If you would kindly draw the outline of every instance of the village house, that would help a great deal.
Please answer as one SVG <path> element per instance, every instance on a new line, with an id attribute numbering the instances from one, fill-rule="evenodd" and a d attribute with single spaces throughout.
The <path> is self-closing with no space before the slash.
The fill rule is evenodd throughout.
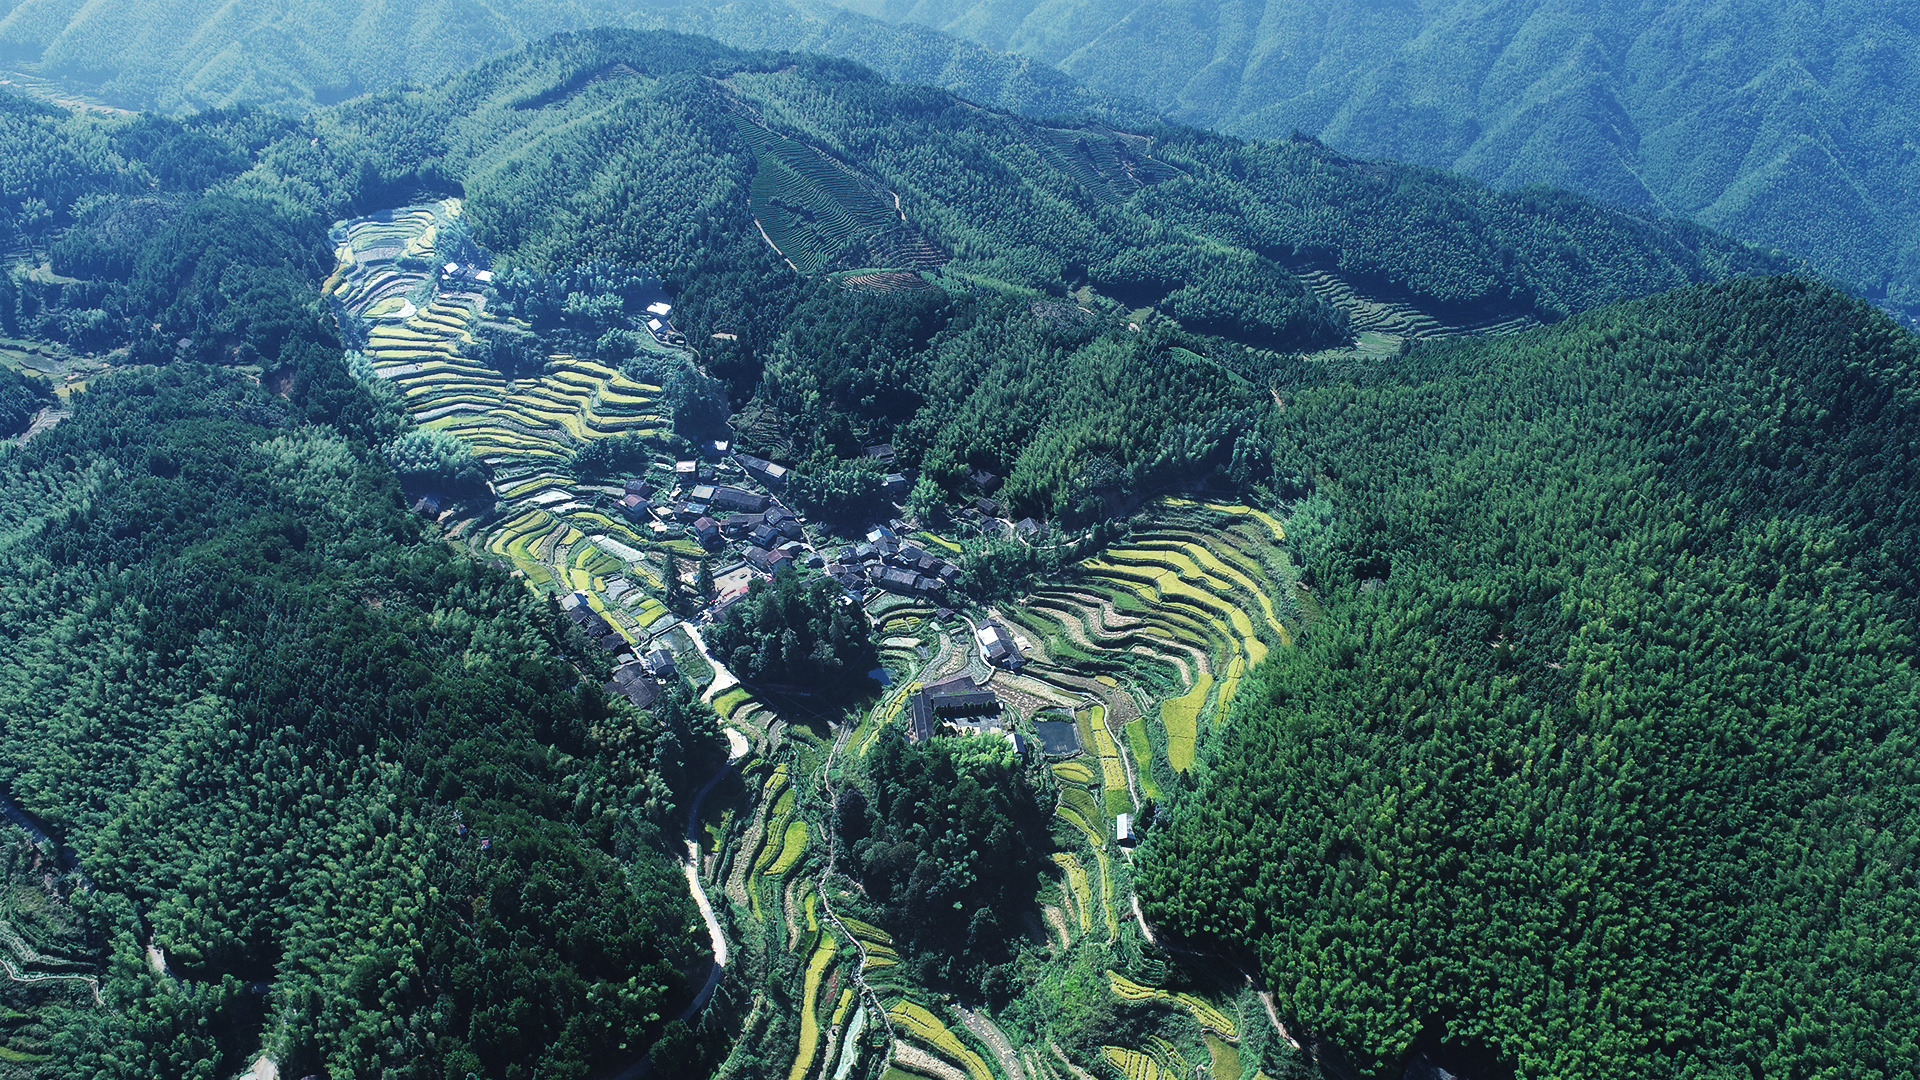
<path id="1" fill-rule="evenodd" d="M 737 487 L 728 485 L 715 487 L 709 500 L 715 509 L 758 514 L 766 510 L 769 501 L 766 496 Z"/>
<path id="2" fill-rule="evenodd" d="M 673 654 L 665 648 L 654 648 L 646 653 L 644 660 L 647 669 L 656 679 L 668 679 L 677 674 L 677 668 Z"/>
<path id="3" fill-rule="evenodd" d="M 733 460 L 745 471 L 771 489 L 778 490 L 784 487 L 788 476 L 788 470 L 765 459 L 742 453 L 734 453 Z"/>
<path id="4" fill-rule="evenodd" d="M 742 539 L 750 536 L 754 530 L 764 525 L 764 516 L 755 512 L 749 514 L 735 514 L 721 523 L 721 530 L 727 536 L 734 539 Z"/>
<path id="5" fill-rule="evenodd" d="M 1016 666 L 1020 660 L 1020 655 L 1006 631 L 995 623 L 989 622 L 975 631 L 982 657 L 990 664 L 1005 666 Z"/>
<path id="6" fill-rule="evenodd" d="M 614 670 L 612 679 L 603 686 L 608 693 L 625 696 L 636 707 L 644 709 L 650 707 L 658 697 L 660 691 L 659 686 L 650 676 L 644 663 L 635 661 L 624 664 Z"/>

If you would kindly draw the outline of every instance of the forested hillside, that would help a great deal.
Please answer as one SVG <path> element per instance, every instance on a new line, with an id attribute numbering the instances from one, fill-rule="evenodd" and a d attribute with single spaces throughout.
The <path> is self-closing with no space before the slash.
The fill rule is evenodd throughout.
<path id="1" fill-rule="evenodd" d="M 940 86 L 989 106 L 1039 115 L 1078 113 L 1095 104 L 1140 119 L 1151 118 L 1145 110 L 1108 101 L 1052 67 L 920 27 L 895 26 L 818 0 L 735 0 L 729 3 L 686 3 L 669 0 L 617 3 L 606 0 L 493 0 L 478 4 L 392 4 L 379 0 L 244 7 L 115 0 L 78 5 L 51 0 L 0 0 L 0 57 L 58 85 L 82 88 L 113 106 L 178 114 L 247 104 L 294 112 L 372 91 L 439 82 L 462 68 L 562 30 L 612 26 L 700 33 L 743 48 L 770 48 L 853 57 L 899 81 Z"/>
<path id="2" fill-rule="evenodd" d="M 1048 125 L 981 108 L 939 91 L 900 87 L 846 62 L 731 50 L 699 38 L 604 31 L 559 37 L 421 92 L 376 95 L 297 120 L 244 110 L 110 124 L 12 105 L 25 182 L 3 209 L 15 242 L 50 251 L 54 270 L 86 281 L 61 287 L 22 285 L 13 319 L 87 348 L 130 340 L 141 355 L 271 360 L 302 315 L 283 306 L 289 283 L 324 273 L 314 237 L 332 220 L 397 203 L 420 190 L 463 191 L 477 240 L 533 273 L 589 265 L 649 267 L 679 299 L 678 318 L 749 417 L 747 445 L 831 475 L 866 441 L 892 440 L 951 493 L 969 467 L 1008 477 L 1021 512 L 1088 514 L 1144 488 L 1230 474 L 1246 412 L 1291 377 L 1266 350 L 1313 350 L 1347 341 L 1354 288 L 1388 299 L 1428 325 L 1548 320 L 1604 302 L 1781 263 L 1689 225 L 1631 218 L 1561 193 L 1507 196 L 1427 170 L 1350 161 L 1309 142 L 1249 143 L 1166 126 L 1126 132 L 1087 122 Z M 1129 364 L 1190 373 L 1196 386 L 1117 377 Z M 1022 351 L 1038 334 L 1064 361 L 1052 370 L 1027 367 Z M 808 384 L 859 390 L 826 416 Z M 246 272 L 241 250 L 279 252 L 272 268 Z M 206 291 L 257 293 L 249 304 L 208 304 Z M 1064 398 L 1023 385 L 1038 377 L 1077 387 Z"/>
<path id="3" fill-rule="evenodd" d="M 1298 396 L 1282 416 L 1279 453 L 1318 477 L 1289 524 L 1326 615 L 1256 673 L 1205 759 L 1198 791 L 1147 845 L 1139 876 L 1149 918 L 1258 965 L 1285 1013 L 1370 1074 L 1443 1039 L 1480 1061 L 1508 1061 L 1525 1076 L 1910 1075 L 1920 1039 L 1909 991 L 1920 971 L 1916 675 L 1913 463 L 1920 435 L 1914 339 L 1859 303 L 1794 280 L 1772 280 L 1688 289 L 1498 343 L 1420 348 L 1397 369 L 1360 373 Z"/>
<path id="4" fill-rule="evenodd" d="M 1504 188 L 1543 183 L 1582 192 L 1617 206 L 1690 219 L 1794 254 L 1905 309 L 1920 307 L 1920 247 L 1916 247 L 1916 159 L 1905 137 L 1915 127 L 1917 14 L 1909 5 L 1854 1 L 1809 10 L 1760 1 L 1587 4 L 1545 0 L 1499 6 L 1443 0 L 1401 5 L 1357 5 L 1329 0 L 1220 4 L 1205 0 L 1155 0 L 1142 4 L 999 2 L 972 0 L 841 0 L 849 9 L 933 28 L 1061 67 L 1100 93 L 1138 96 L 1178 120 L 1248 136 L 1272 138 L 1301 130 L 1346 153 L 1414 162 L 1455 170 Z"/>
<path id="5" fill-rule="evenodd" d="M 1550 318 L 1614 299 L 1776 263 L 1689 225 L 1645 223 L 1563 194 L 1510 197 L 1428 171 L 1353 162 L 1308 143 L 1246 143 L 1173 127 L 1126 133 L 1097 125 L 1055 127 L 985 110 L 938 91 L 895 86 L 845 62 L 730 51 L 700 39 L 611 32 L 562 36 L 424 92 L 357 101 L 316 118 L 314 145 L 284 140 L 264 160 L 287 176 L 358 160 L 373 174 L 462 183 L 477 239 L 532 269 L 597 261 L 654 268 L 680 300 L 681 326 L 736 339 L 708 346 L 711 364 L 763 425 L 766 450 L 826 470 L 861 438 L 889 438 L 948 486 L 970 465 L 1015 478 L 1016 505 L 1053 514 L 1076 499 L 1070 471 L 1088 466 L 1134 491 L 1153 479 L 1227 466 L 1236 410 L 1262 401 L 1265 362 L 1242 349 L 1193 341 L 1195 332 L 1254 347 L 1309 350 L 1345 341 L 1344 313 L 1307 290 L 1288 268 L 1318 268 L 1469 324 L 1512 316 Z M 1121 399 L 1165 397 L 1153 408 L 1112 410 L 1115 424 L 1044 394 L 1010 393 L 1021 377 L 1038 376 L 1006 342 L 1039 333 L 1111 376 L 1127 355 L 1148 363 L 1180 343 L 1252 380 L 1172 395 L 1156 380 L 1114 380 Z M 854 393 L 832 417 L 808 415 L 803 382 L 837 380 L 841 370 Z M 954 409 L 929 410 L 935 397 L 975 398 L 962 412 L 1013 410 L 957 432 Z M 940 366 L 961 366 L 958 379 L 930 378 L 918 359 L 937 338 Z M 1168 318 L 1127 334 L 1128 310 Z M 1029 301 L 1081 289 L 1079 306 Z M 912 293 L 899 301 L 861 301 L 859 291 Z M 1062 425 L 1081 429 L 1023 458 Z M 815 319 L 807 333 L 793 333 L 789 315 Z M 856 272 L 828 286 L 823 271 Z"/>
<path id="6" fill-rule="evenodd" d="M 717 763 L 712 713 L 670 704 L 645 715 L 599 691 L 607 663 L 517 581 L 455 553 L 403 509 L 385 446 L 407 428 L 404 415 L 353 380 L 315 290 L 329 266 L 325 218 L 315 205 L 231 188 L 256 151 L 290 129 L 262 114 L 214 114 L 193 123 L 86 121 L 8 99 L 8 221 L 73 276 L 9 268 L 3 317 L 9 365 L 94 351 L 90 380 L 57 379 L 63 422 L 0 456 L 0 639 L 5 795 L 53 834 L 33 856 L 32 905 L 8 891 L 9 950 L 58 978 L 6 985 L 6 1067 L 52 1076 L 231 1077 L 263 1053 L 296 1075 L 576 1075 L 630 1061 L 687 1002 L 705 963 L 705 936 L 665 841 L 679 830 L 679 782 Z M 10 371 L 4 376 L 7 434 L 17 433 L 54 395 Z"/>

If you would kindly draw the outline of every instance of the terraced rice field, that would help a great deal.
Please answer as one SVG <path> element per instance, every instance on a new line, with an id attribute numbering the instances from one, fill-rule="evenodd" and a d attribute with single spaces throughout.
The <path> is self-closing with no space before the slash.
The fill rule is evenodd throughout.
<path id="1" fill-rule="evenodd" d="M 1100 763 L 1108 790 L 1125 790 L 1124 772 L 1116 778 L 1113 767 L 1121 749 L 1131 757 L 1137 793 L 1148 797 L 1160 789 L 1159 768 L 1182 773 L 1193 767 L 1203 732 L 1223 715 L 1246 672 L 1275 649 L 1289 646 L 1301 617 L 1290 565 L 1279 545 L 1286 535 L 1280 522 L 1258 508 L 1168 499 L 1161 506 L 1167 525 L 1140 534 L 1079 565 L 1065 580 L 1041 587 L 1023 604 L 1005 606 L 996 613 L 1038 645 L 1026 674 L 1101 702 L 1112 719 L 1111 733 L 1126 731 L 1120 749 L 1104 725 L 1081 723 L 1083 746 Z M 1110 812 L 1128 810 L 1121 797 L 1109 796 Z M 1143 714 L 1141 702 L 1158 702 Z"/>
<path id="2" fill-rule="evenodd" d="M 789 1080 L 805 1080 L 818 1053 L 821 1033 L 818 1017 L 818 993 L 823 975 L 833 960 L 835 951 L 831 936 L 822 936 L 812 954 L 805 972 L 801 1010 L 799 1044 L 794 1061 L 789 1073 Z"/>
<path id="3" fill-rule="evenodd" d="M 1102 1053 L 1126 1080 L 1160 1080 L 1164 1072 L 1150 1054 L 1115 1046 L 1102 1047 Z"/>
<path id="4" fill-rule="evenodd" d="M 889 1006 L 888 1013 L 899 1032 L 913 1042 L 926 1048 L 940 1058 L 960 1067 L 973 1080 L 993 1080 L 993 1074 L 982 1057 L 968 1046 L 931 1011 L 911 1000 L 903 999 Z"/>
<path id="5" fill-rule="evenodd" d="M 1110 970 L 1107 973 L 1112 991 L 1120 1000 L 1134 1003 L 1160 1001 L 1176 1004 L 1190 1012 L 1203 1029 L 1226 1039 L 1237 1038 L 1237 1024 L 1207 1000 L 1189 993 L 1174 993 L 1137 983 Z"/>
<path id="6" fill-rule="evenodd" d="M 474 358 L 474 344 L 486 321 L 489 287 L 467 266 L 446 272 L 437 244 L 443 234 L 459 229 L 460 202 L 452 199 L 342 223 L 332 231 L 338 266 L 324 287 L 348 340 L 356 342 L 371 374 L 397 388 L 418 425 L 458 437 L 493 472 L 496 506 L 443 523 L 475 551 L 505 561 L 537 589 L 586 592 L 591 607 L 637 647 L 676 622 L 660 601 L 661 573 L 645 563 L 649 552 L 685 547 L 676 534 L 667 544 L 596 503 L 605 496 L 575 484 L 567 470 L 575 451 L 594 438 L 661 435 L 670 425 L 660 406 L 660 389 L 597 361 L 556 353 L 537 376 L 515 381 Z"/>

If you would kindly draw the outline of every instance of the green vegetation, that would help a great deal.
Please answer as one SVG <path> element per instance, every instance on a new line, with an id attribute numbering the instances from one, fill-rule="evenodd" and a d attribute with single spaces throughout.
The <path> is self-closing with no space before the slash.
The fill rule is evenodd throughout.
<path id="1" fill-rule="evenodd" d="M 895 732 L 887 733 L 866 760 L 870 791 L 850 796 L 840 809 L 841 843 L 852 852 L 856 871 L 919 984 L 949 987 L 992 1000 L 1005 1000 L 1013 986 L 1009 964 L 1049 849 L 1041 807 L 1041 786 L 1022 768 L 1005 741 L 992 735 L 909 745 Z"/>
<path id="2" fill-rule="evenodd" d="M 1336 1 L 1226 5 L 1196 0 L 1166 0 L 1144 9 L 1032 0 L 940 0 L 908 6 L 837 0 L 846 8 L 929 26 L 1059 67 L 1097 93 L 1134 97 L 1180 121 L 1248 137 L 1278 139 L 1304 132 L 1349 155 L 1413 162 L 1455 171 L 1507 190 L 1551 185 L 1584 193 L 1630 212 L 1680 216 L 1792 254 L 1911 313 L 1920 310 L 1920 201 L 1899 133 L 1916 127 L 1914 53 L 1920 25 L 1908 10 L 1855 2 L 1811 20 L 1758 0 L 1719 5 L 1578 8 L 1533 1 L 1492 8 L 1457 0 L 1419 5 L 1388 17 L 1353 17 Z"/>
<path id="3" fill-rule="evenodd" d="M 1509 196 L 1419 170 L 1352 162 L 1309 142 L 1246 143 L 1170 126 L 1022 120 L 845 64 L 672 37 L 596 32 L 553 39 L 440 84 L 285 117 L 239 110 L 181 120 L 72 117 L 6 98 L 0 317 L 21 367 L 67 380 L 73 418 L 1 457 L 0 752 L 9 791 L 68 845 L 77 866 L 0 895 L 0 947 L 59 986 L 8 986 L 0 1067 L 59 1075 L 232 1076 L 264 1050 L 289 1074 L 575 1076 L 617 1072 L 652 1045 L 663 1074 L 1003 1073 L 1276 1074 L 1294 1066 L 1232 968 L 1149 943 L 1133 909 L 1135 858 L 1157 928 L 1259 969 L 1289 1024 L 1372 1073 L 1437 1043 L 1541 1073 L 1896 1071 L 1914 1037 L 1894 1004 L 1911 979 L 1911 738 L 1913 342 L 1831 292 L 1782 279 L 1698 288 L 1499 342 L 1401 346 L 1445 327 L 1519 326 L 1653 289 L 1781 265 L 1727 240 L 1542 191 Z M 712 582 L 693 541 L 619 510 L 623 477 L 661 474 L 737 412 L 736 441 L 795 468 L 785 495 L 823 517 L 877 517 L 885 475 L 908 470 L 923 540 L 964 563 L 952 619 L 903 596 L 856 606 L 819 577 L 781 575 L 705 632 L 720 666 L 697 659 L 685 582 Z M 713 715 L 678 681 L 643 713 L 605 695 L 609 657 L 528 587 L 579 597 L 621 643 L 669 648 L 692 680 L 747 679 L 713 696 L 745 755 L 710 788 L 695 866 L 733 947 L 725 988 L 692 1023 L 669 1023 L 705 970 L 703 934 L 674 861 L 685 794 L 718 768 Z M 1016 733 L 1040 717 L 1074 717 L 1084 752 L 1055 762 L 992 734 L 901 742 L 911 691 L 962 673 L 991 680 Z M 966 627 L 989 617 L 1010 629 L 1028 663 L 988 669 Z M 990 495 L 992 517 L 1044 516 L 1038 534 L 954 527 L 956 506 Z M 0 419 L 24 420 L 48 399 L 0 379 Z M 1144 854 L 1116 842 L 1115 814 L 1137 813 Z M 898 682 L 876 698 L 861 676 L 883 662 Z"/>
<path id="4" fill-rule="evenodd" d="M 722 620 L 709 629 L 709 641 L 716 655 L 743 681 L 780 684 L 835 698 L 860 696 L 870 682 L 864 678 L 877 664 L 868 624 L 858 608 L 836 602 L 835 596 L 845 594 L 831 580 L 821 577 L 805 579 L 792 570 L 782 570 L 769 582 L 756 580 L 745 597 L 730 606 Z"/>
<path id="5" fill-rule="evenodd" d="M 1778 263 L 1702 232 L 1622 217 L 1585 203 L 1511 197 L 1421 171 L 1355 163 L 1308 144 L 1250 144 L 1171 127 L 1137 133 L 1046 126 L 969 106 L 934 91 L 891 86 L 846 63 L 736 52 L 696 39 L 600 32 L 557 38 L 423 92 L 358 101 L 314 118 L 316 138 L 382 177 L 439 176 L 462 184 L 474 238 L 531 274 L 594 266 L 650 266 L 676 298 L 675 319 L 743 412 L 741 442 L 823 475 L 869 440 L 892 440 L 902 459 L 957 495 L 968 466 L 1009 477 L 1008 499 L 1019 512 L 1094 518 L 1123 504 L 1129 491 L 1219 478 L 1243 489 L 1271 481 L 1264 424 L 1272 385 L 1315 379 L 1315 371 L 1251 347 L 1311 348 L 1344 340 L 1347 302 L 1323 300 L 1289 270 L 1313 266 L 1455 319 L 1550 317 L 1629 295 Z M 942 265 L 933 289 L 877 295 L 794 274 L 762 236 L 799 228 L 803 217 L 822 269 Z M 303 172 L 313 147 L 289 140 L 266 155 L 270 172 Z M 868 233 L 880 191 L 892 216 L 885 236 Z M 1131 333 L 1126 313 L 1147 304 L 1159 314 Z M 717 98 L 705 76 L 724 71 L 728 94 Z"/>
<path id="6" fill-rule="evenodd" d="M 157 372 L 111 374 L 76 398 L 73 417 L 7 458 L 1 476 L 9 579 L 21 585 L 6 600 L 5 750 L 10 791 L 77 850 L 96 891 L 72 898 L 106 999 L 46 1003 L 38 1018 L 66 1049 L 43 1065 L 55 1075 L 179 1076 L 238 1072 L 265 1040 L 286 1068 L 355 1074 L 419 1068 L 425 1039 L 440 1061 L 496 1077 L 543 1063 L 578 1068 L 623 1060 L 623 1031 L 643 1036 L 689 992 L 681 973 L 705 942 L 674 867 L 649 838 L 675 814 L 671 795 L 649 816 L 625 796 L 654 782 L 655 722 L 578 685 L 583 657 L 571 653 L 518 585 L 452 553 L 403 514 L 385 461 L 326 425 L 299 425 L 300 409 L 230 374 L 180 363 Z M 266 1026 L 244 983 L 271 979 L 290 1012 Z M 156 978 L 139 959 L 148 943 L 162 950 L 179 982 Z M 705 735 L 674 750 L 698 759 Z M 418 1017 L 418 1026 L 389 1024 L 396 1012 Z"/>
<path id="7" fill-rule="evenodd" d="M 1920 952 L 1911 922 L 1913 822 L 1920 819 L 1911 770 L 1920 687 L 1911 664 L 1918 583 L 1907 551 L 1920 519 L 1906 464 L 1920 425 L 1915 340 L 1863 305 L 1798 281 L 1774 279 L 1684 290 L 1501 342 L 1419 348 L 1400 369 L 1303 394 L 1285 411 L 1283 445 L 1326 479 L 1288 523 L 1326 616 L 1250 676 L 1230 722 L 1204 744 L 1201 788 L 1150 836 L 1138 870 L 1148 918 L 1258 960 L 1283 1016 L 1329 1039 L 1365 1072 L 1389 1074 L 1416 1040 L 1445 1040 L 1535 1075 L 1662 1076 L 1721 1066 L 1773 1076 L 1839 1069 L 1864 1075 L 1902 1075 L 1920 1034 L 1902 1000 Z M 1792 977 L 1810 970 L 1846 971 L 1844 981 Z"/>

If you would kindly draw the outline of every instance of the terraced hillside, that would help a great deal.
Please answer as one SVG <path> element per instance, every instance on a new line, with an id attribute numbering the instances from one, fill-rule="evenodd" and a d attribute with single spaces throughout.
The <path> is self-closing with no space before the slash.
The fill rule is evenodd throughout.
<path id="1" fill-rule="evenodd" d="M 890 686 L 860 716 L 820 716 L 806 700 L 772 700 L 725 677 L 714 680 L 706 695 L 745 753 L 735 796 L 701 823 L 698 875 L 748 956 L 727 971 L 761 972 L 732 1040 L 736 1053 L 721 1075 L 962 1080 L 1069 1080 L 1114 1070 L 1130 1076 L 1190 1075 L 1204 1061 L 1219 1069 L 1237 1060 L 1246 1026 L 1267 1023 L 1250 993 L 1234 983 L 1168 985 L 1135 914 L 1129 857 L 1115 824 L 1173 785 L 1249 667 L 1289 641 L 1300 616 L 1278 521 L 1245 507 L 1172 501 L 1154 508 L 1159 522 L 1017 603 L 992 611 L 937 609 L 926 601 L 882 594 L 867 605 Z M 620 491 L 575 480 L 572 457 L 592 439 L 662 432 L 659 389 L 603 364 L 555 353 L 536 376 L 515 380 L 475 358 L 493 288 L 482 272 L 458 260 L 460 203 L 450 200 L 342 224 L 335 231 L 339 267 L 326 286 L 365 374 L 399 392 L 419 426 L 456 437 L 488 468 L 492 505 L 447 509 L 441 521 L 462 544 L 511 564 L 536 589 L 579 593 L 630 642 L 665 641 L 684 657 L 692 639 L 660 601 L 675 556 L 699 554 L 691 540 L 636 527 L 611 507 Z M 1033 945 L 1049 956 L 1047 986 L 1092 963 L 1072 992 L 1107 1009 L 1152 1010 L 1135 1045 L 1064 1046 L 1057 1037 L 929 990 L 849 877 L 833 826 L 834 786 L 858 782 L 864 759 L 888 727 L 902 725 L 911 695 L 926 684 L 962 673 L 993 687 L 1020 728 L 1039 716 L 1071 720 L 1083 751 L 1033 763 L 1055 785 L 1053 878 L 1041 888 Z M 1011 629 L 1030 661 L 1018 674 L 988 666 L 974 640 L 975 628 L 990 618 Z M 792 224 L 824 259 L 829 245 L 862 237 L 819 230 L 832 222 L 803 214 Z M 838 183 L 824 159 L 790 170 L 820 191 Z M 954 550 L 952 542 L 924 534 L 913 538 L 930 549 Z"/>
<path id="2" fill-rule="evenodd" d="M 1217 720 L 1248 668 L 1291 641 L 1308 599 L 1296 593 L 1279 520 L 1247 507 L 1172 500 L 1154 508 L 1157 523 L 1018 603 L 990 611 L 945 611 L 906 597 L 881 596 L 867 607 L 892 684 L 864 714 L 820 731 L 801 723 L 767 725 L 770 711 L 737 689 L 715 699 L 723 714 L 756 715 L 756 726 L 779 736 L 760 744 L 775 760 L 762 766 L 754 811 L 721 879 L 744 924 L 761 926 L 760 940 L 777 942 L 802 1019 L 778 1047 L 762 1043 L 759 1054 L 788 1060 L 791 1077 L 836 1075 L 860 1035 L 848 1018 L 888 1028 L 885 1077 L 1028 1080 L 1111 1075 L 1191 1077 L 1200 1066 L 1236 1078 L 1250 1027 L 1259 1046 L 1281 1038 L 1251 992 L 1227 978 L 1195 985 L 1193 973 L 1171 974 L 1135 916 L 1128 847 L 1117 834 L 1116 815 L 1137 813 L 1191 765 L 1203 729 Z M 1079 993 L 1112 1009 L 1149 1011 L 1136 1043 L 1074 1050 L 1024 1024 L 1019 1003 L 1003 1014 L 962 1006 L 917 984 L 899 946 L 865 912 L 867 903 L 835 869 L 846 857 L 825 827 L 828 783 L 845 785 L 886 728 L 904 726 L 909 698 L 923 686 L 961 674 L 993 688 L 1020 730 L 1035 718 L 1067 719 L 1078 733 L 1080 753 L 1031 760 L 1054 778 L 1054 878 L 1042 888 L 1034 942 L 1052 957 L 1036 993 Z M 1011 630 L 1029 661 L 1018 674 L 986 665 L 974 641 L 974 628 L 990 617 Z M 1070 971 L 1099 956 L 1097 978 L 1070 991 Z M 745 1043 L 776 1034 L 763 1009 Z"/>
<path id="3" fill-rule="evenodd" d="M 1275 648 L 1289 645 L 1301 612 L 1292 567 L 1278 543 L 1285 538 L 1281 523 L 1261 511 L 1243 507 L 1175 501 L 1163 507 L 1165 523 L 1082 564 L 1065 580 L 1045 585 L 1020 603 L 1002 606 L 996 614 L 1030 644 L 1028 665 L 1008 686 L 1042 698 L 1050 692 L 1072 696 L 1083 748 L 1102 763 L 1101 799 L 1111 814 L 1128 811 L 1191 768 L 1203 728 L 1221 715 L 1248 669 Z"/>
<path id="4" fill-rule="evenodd" d="M 489 469 L 492 505 L 464 506 L 441 515 L 450 533 L 475 551 L 506 561 L 536 589 L 585 593 L 588 604 L 629 641 L 639 645 L 677 623 L 660 599 L 674 555 L 698 555 L 700 548 L 675 530 L 662 534 L 642 529 L 615 510 L 619 488 L 577 482 L 568 468 L 575 452 L 591 440 L 615 436 L 656 436 L 669 426 L 658 405 L 659 387 L 634 380 L 608 364 L 563 354 L 550 355 L 538 376 L 516 380 L 473 358 L 476 334 L 489 318 L 490 272 L 450 258 L 470 245 L 441 242 L 460 228 L 461 203 L 451 199 L 382 213 L 338 225 L 333 232 L 338 266 L 325 286 L 347 339 L 358 344 L 363 375 L 385 381 L 400 393 L 418 426 L 456 436 Z"/>

